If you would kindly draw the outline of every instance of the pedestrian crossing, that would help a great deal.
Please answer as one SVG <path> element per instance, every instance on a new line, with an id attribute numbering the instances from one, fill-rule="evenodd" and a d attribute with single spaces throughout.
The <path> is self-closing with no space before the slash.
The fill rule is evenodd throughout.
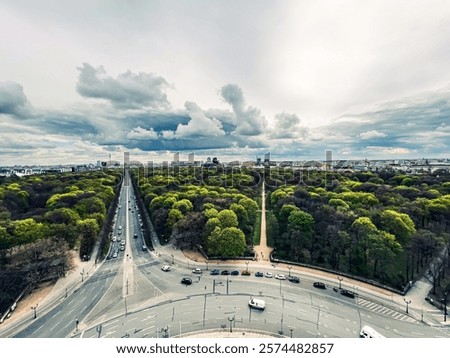
<path id="1" fill-rule="evenodd" d="M 365 309 L 375 313 L 381 314 L 389 317 L 395 319 L 407 322 L 413 323 L 417 322 L 417 320 L 403 313 L 374 302 L 367 300 L 363 298 L 359 297 L 358 300 L 358 306 Z"/>

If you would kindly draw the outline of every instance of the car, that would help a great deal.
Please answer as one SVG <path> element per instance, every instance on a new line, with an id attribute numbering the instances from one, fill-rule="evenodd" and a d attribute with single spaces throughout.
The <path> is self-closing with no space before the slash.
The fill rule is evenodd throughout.
<path id="1" fill-rule="evenodd" d="M 235 276 L 239 275 L 239 271 L 238 270 L 234 270 L 233 271 L 232 270 L 230 274 L 234 276 Z"/>
<path id="2" fill-rule="evenodd" d="M 147 248 L 144 244 L 142 247 L 142 251 L 147 251 Z"/>
<path id="3" fill-rule="evenodd" d="M 263 277 L 264 275 L 264 273 L 263 272 L 259 272 L 259 271 L 255 273 L 255 276 L 258 277 Z"/>
<path id="4" fill-rule="evenodd" d="M 163 265 L 161 268 L 162 271 L 167 272 L 171 270 L 171 267 L 168 265 Z"/>
<path id="5" fill-rule="evenodd" d="M 286 276 L 283 274 L 277 274 L 276 273 L 275 278 L 281 280 L 286 280 Z"/>
<path id="6" fill-rule="evenodd" d="M 221 273 L 221 275 L 229 275 L 230 273 L 230 271 L 228 270 L 222 270 Z"/>
<path id="7" fill-rule="evenodd" d="M 210 274 L 213 275 L 219 275 L 220 273 L 219 269 L 214 269 L 210 271 Z"/>
<path id="8" fill-rule="evenodd" d="M 351 298 L 354 298 L 355 296 L 354 292 L 347 290 L 343 289 L 340 291 L 341 295 Z"/>
<path id="9" fill-rule="evenodd" d="M 288 280 L 293 283 L 300 283 L 300 279 L 296 276 L 289 276 Z"/>
<path id="10" fill-rule="evenodd" d="M 248 304 L 250 308 L 254 308 L 263 311 L 265 308 L 265 302 L 264 300 L 252 298 L 252 299 L 249 300 Z"/>
<path id="11" fill-rule="evenodd" d="M 118 229 L 121 230 L 122 230 L 122 226 L 120 225 Z"/>
<path id="12" fill-rule="evenodd" d="M 117 237 L 115 236 L 113 236 L 112 240 L 114 243 L 117 239 Z"/>
<path id="13" fill-rule="evenodd" d="M 187 285 L 191 285 L 192 283 L 192 279 L 187 277 L 183 277 L 181 280 L 181 283 Z"/>
<path id="14" fill-rule="evenodd" d="M 313 285 L 316 288 L 322 289 L 326 289 L 326 287 L 324 283 L 320 282 L 314 282 Z"/>
<path id="15" fill-rule="evenodd" d="M 120 251 L 124 251 L 125 250 L 125 246 L 123 245 L 120 246 Z"/>
<path id="16" fill-rule="evenodd" d="M 250 276 L 251 274 L 251 272 L 247 270 L 243 270 L 241 273 L 242 276 Z"/>
<path id="17" fill-rule="evenodd" d="M 118 255 L 115 251 L 112 256 L 113 258 L 117 258 Z"/>
<path id="18" fill-rule="evenodd" d="M 272 278 L 273 276 L 273 274 L 269 272 L 267 272 L 263 275 L 267 278 Z"/>
<path id="19" fill-rule="evenodd" d="M 202 273 L 202 269 L 200 268 L 194 268 L 192 271 L 192 273 L 196 274 L 200 274 Z"/>
<path id="20" fill-rule="evenodd" d="M 133 237 L 136 238 L 138 237 L 137 233 L 135 233 Z"/>

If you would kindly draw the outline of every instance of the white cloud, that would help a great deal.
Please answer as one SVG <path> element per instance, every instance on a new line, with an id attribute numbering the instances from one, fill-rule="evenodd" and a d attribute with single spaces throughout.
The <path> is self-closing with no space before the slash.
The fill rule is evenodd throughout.
<path id="1" fill-rule="evenodd" d="M 185 107 L 190 117 L 190 121 L 186 125 L 182 124 L 179 124 L 174 134 L 175 137 L 180 138 L 191 138 L 212 137 L 216 137 L 225 135 L 221 122 L 215 118 L 211 118 L 207 117 L 198 105 L 193 102 L 186 102 Z"/>
<path id="2" fill-rule="evenodd" d="M 363 132 L 359 134 L 359 136 L 361 139 L 368 140 L 366 139 L 382 138 L 386 137 L 388 136 L 384 133 L 377 130 L 372 130 L 364 132 Z"/>
<path id="3" fill-rule="evenodd" d="M 234 132 L 237 135 L 250 136 L 254 136 L 262 134 L 267 126 L 267 122 L 265 118 L 261 113 L 260 109 L 250 106 L 246 108 L 243 92 L 241 88 L 234 84 L 229 84 L 221 87 L 220 93 L 223 99 L 232 106 L 236 119 L 236 128 Z"/>
<path id="4" fill-rule="evenodd" d="M 301 119 L 295 114 L 291 114 L 283 112 L 276 115 L 273 126 L 269 134 L 270 138 L 281 139 L 290 139 L 294 138 L 299 139 L 305 139 L 309 136 L 310 132 L 309 128 L 300 126 Z"/>
<path id="5" fill-rule="evenodd" d="M 141 127 L 138 127 L 133 129 L 127 134 L 127 138 L 131 140 L 154 140 L 158 139 L 158 135 L 156 131 L 153 130 L 153 128 L 147 129 L 145 129 Z"/>
<path id="6" fill-rule="evenodd" d="M 397 147 L 388 147 L 372 146 L 368 146 L 366 150 L 372 154 L 379 155 L 380 153 L 384 155 L 406 155 L 415 152 L 407 148 Z"/>

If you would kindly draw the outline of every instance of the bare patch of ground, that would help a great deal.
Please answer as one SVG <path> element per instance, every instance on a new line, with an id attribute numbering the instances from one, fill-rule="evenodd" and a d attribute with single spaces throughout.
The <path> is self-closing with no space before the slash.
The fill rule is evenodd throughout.
<path id="1" fill-rule="evenodd" d="M 196 262 L 205 262 L 207 261 L 205 257 L 199 252 L 198 251 L 182 249 L 183 250 L 181 250 L 184 256 L 189 259 Z"/>

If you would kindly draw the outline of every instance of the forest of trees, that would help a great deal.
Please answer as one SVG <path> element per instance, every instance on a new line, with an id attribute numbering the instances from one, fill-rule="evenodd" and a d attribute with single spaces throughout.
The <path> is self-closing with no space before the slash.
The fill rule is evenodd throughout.
<path id="1" fill-rule="evenodd" d="M 267 234 L 276 259 L 312 265 L 374 280 L 401 289 L 426 269 L 437 279 L 444 263 L 450 259 L 434 260 L 450 248 L 450 177 L 448 173 L 408 175 L 392 171 L 368 172 L 331 172 L 294 170 L 290 168 L 229 168 L 219 165 L 211 168 L 132 168 L 130 172 L 161 243 L 171 243 L 180 248 L 200 249 L 210 257 L 239 257 L 251 255 L 260 215 L 260 204 L 262 181 L 266 183 Z M 68 251 L 74 249 L 83 257 L 90 255 L 120 187 L 122 171 L 108 171 L 87 172 L 4 178 L 0 179 L 0 313 L 2 303 L 9 302 L 23 286 L 39 284 L 49 273 L 62 274 L 69 269 Z"/>
<path id="2" fill-rule="evenodd" d="M 63 275 L 70 268 L 69 250 L 76 250 L 82 258 L 90 256 L 106 218 L 107 210 L 112 202 L 121 179 L 118 172 L 89 171 L 81 173 L 52 174 L 4 178 L 0 179 L 0 313 L 4 304 L 15 298 L 19 291 L 29 285 L 34 286 L 50 275 Z"/>
<path id="3" fill-rule="evenodd" d="M 376 280 L 396 288 L 401 289 L 419 273 L 428 268 L 432 259 L 443 252 L 447 254 L 450 247 L 450 176 L 444 173 L 436 174 L 407 175 L 390 171 L 385 171 L 378 173 L 367 172 L 327 173 L 321 172 L 291 173 L 287 177 L 284 172 L 273 170 L 270 174 L 270 192 L 267 203 L 271 211 L 271 216 L 269 232 L 276 249 L 276 257 L 282 259 L 310 264 Z"/>
<path id="4" fill-rule="evenodd" d="M 195 249 L 201 247 L 206 254 L 212 257 L 233 257 L 251 254 L 253 243 L 253 234 L 259 207 L 255 199 L 259 195 L 260 189 L 258 185 L 259 178 L 242 172 L 236 172 L 228 168 L 219 167 L 213 168 L 194 168 L 180 168 L 175 171 L 165 171 L 161 169 L 155 169 L 148 173 L 142 169 L 132 171 L 134 179 L 138 181 L 139 190 L 149 211 L 152 222 L 158 235 L 163 242 L 172 242 L 181 248 Z"/>

